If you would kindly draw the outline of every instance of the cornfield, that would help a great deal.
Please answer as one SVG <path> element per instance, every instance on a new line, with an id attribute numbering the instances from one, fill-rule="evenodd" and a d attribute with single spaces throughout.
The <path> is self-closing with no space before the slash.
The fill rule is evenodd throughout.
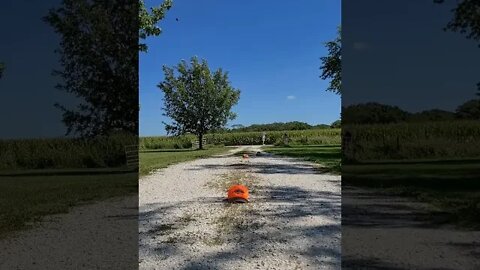
<path id="1" fill-rule="evenodd" d="M 344 125 L 343 130 L 344 134 L 349 133 L 351 137 L 350 142 L 345 142 L 346 146 L 343 151 L 345 156 L 348 160 L 364 161 L 373 160 L 398 159 L 419 159 L 474 158 L 480 156 L 480 122 L 464 120 L 466 121 L 450 121 L 440 122 L 418 123 L 381 124 L 363 125 Z"/>
<path id="2" fill-rule="evenodd" d="M 265 144 L 282 144 L 284 135 L 286 133 L 290 144 L 308 144 L 325 145 L 340 144 L 340 129 L 311 129 L 307 130 L 281 131 L 272 131 L 266 132 Z M 205 135 L 206 142 L 209 144 L 230 146 L 237 145 L 257 145 L 262 144 L 262 136 L 263 132 L 233 132 L 231 133 L 214 133 Z M 153 137 L 140 137 L 140 149 L 146 150 L 153 149 L 173 149 L 192 148 L 192 141 L 196 140 L 196 137 L 192 135 L 185 135 L 187 136 L 165 137 L 167 136 Z"/>
<path id="3" fill-rule="evenodd" d="M 127 145 L 138 144 L 137 136 L 127 135 L 122 134 L 108 137 L 103 137 L 89 140 L 61 138 L 55 139 L 32 139 L 10 140 L 0 140 L 0 170 L 35 169 L 55 169 L 78 168 L 95 168 L 123 166 L 126 162 L 124 148 Z"/>

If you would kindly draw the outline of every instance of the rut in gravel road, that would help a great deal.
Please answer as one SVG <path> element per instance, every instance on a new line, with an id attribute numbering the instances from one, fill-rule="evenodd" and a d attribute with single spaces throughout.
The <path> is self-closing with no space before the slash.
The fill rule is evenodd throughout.
<path id="1" fill-rule="evenodd" d="M 341 207 L 341 195 L 340 176 L 319 173 L 314 164 L 293 159 L 263 154 L 246 160 L 234 155 L 213 157 L 175 165 L 156 172 L 139 180 L 139 251 L 140 269 L 240 269 L 312 269 L 340 269 Z M 227 187 L 239 180 L 250 188 L 250 202 L 246 204 L 228 204 L 221 201 L 225 198 Z M 244 147 L 236 150 L 260 151 L 260 147 Z"/>

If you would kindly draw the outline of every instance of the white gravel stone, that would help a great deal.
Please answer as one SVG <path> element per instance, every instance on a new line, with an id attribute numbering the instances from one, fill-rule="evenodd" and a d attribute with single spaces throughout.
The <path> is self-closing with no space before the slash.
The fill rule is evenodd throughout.
<path id="1" fill-rule="evenodd" d="M 251 156 L 247 162 L 238 156 L 220 156 L 174 165 L 141 179 L 139 184 L 140 202 L 139 249 L 140 269 L 333 269 L 340 269 L 341 199 L 340 176 L 318 173 L 314 164 L 289 158 L 283 158 L 269 155 Z M 215 189 L 207 184 L 220 179 L 223 175 L 235 171 L 242 171 L 258 179 L 259 189 L 250 195 L 250 203 L 230 206 L 240 210 L 239 214 L 245 220 L 240 224 L 245 227 L 227 232 L 219 230 L 218 218 L 225 217 L 228 206 L 222 201 L 226 195 L 226 191 Z M 261 151 L 259 146 L 244 146 L 234 150 Z M 241 167 L 230 166 L 242 162 L 249 164 Z M 216 242 L 216 237 L 224 240 Z"/>

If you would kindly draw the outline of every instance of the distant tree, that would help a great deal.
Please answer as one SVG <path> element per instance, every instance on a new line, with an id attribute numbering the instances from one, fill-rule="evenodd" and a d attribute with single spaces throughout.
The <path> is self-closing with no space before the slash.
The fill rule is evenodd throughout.
<path id="1" fill-rule="evenodd" d="M 166 13 L 172 6 L 172 0 L 166 0 L 161 4 L 157 7 L 150 8 L 150 13 L 146 8 L 143 0 L 139 0 L 139 27 L 140 25 L 139 34 L 139 38 L 142 40 L 146 39 L 149 36 L 158 36 L 162 33 L 162 29 L 156 25 L 165 17 Z M 147 44 L 141 43 L 139 45 L 139 50 L 145 52 L 148 50 Z"/>
<path id="2" fill-rule="evenodd" d="M 451 120 L 455 119 L 455 113 L 447 111 L 436 109 L 431 109 L 433 110 L 428 110 L 417 113 L 412 114 L 409 118 L 409 120 L 414 122 L 435 121 L 444 121 Z"/>
<path id="3" fill-rule="evenodd" d="M 278 122 L 266 124 L 255 124 L 245 127 L 237 128 L 232 131 L 245 132 L 271 131 L 302 130 L 313 128 L 312 127 L 312 126 L 307 123 L 296 121 L 292 121 L 294 122 L 288 122 L 284 123 L 282 122 Z"/>
<path id="4" fill-rule="evenodd" d="M 410 115 L 410 113 L 406 112 L 395 106 L 386 105 L 373 102 L 369 103 L 351 105 L 346 107 L 342 107 L 342 119 L 343 123 L 348 124 L 361 124 L 394 123 L 406 121 Z"/>
<path id="5" fill-rule="evenodd" d="M 245 127 L 244 125 L 240 124 L 235 124 L 230 127 L 233 129 L 241 129 Z"/>
<path id="6" fill-rule="evenodd" d="M 330 126 L 332 128 L 341 128 L 341 120 L 337 120 L 333 122 L 332 122 Z"/>
<path id="7" fill-rule="evenodd" d="M 53 27 L 60 36 L 60 47 L 57 51 L 60 55 L 60 64 L 62 68 L 53 72 L 63 80 L 56 88 L 76 95 L 81 103 L 75 108 L 67 108 L 57 102 L 56 107 L 63 111 L 63 121 L 67 127 L 67 134 L 74 133 L 84 137 L 110 134 L 111 132 L 122 131 L 138 134 L 138 3 L 126 0 L 109 1 L 97 0 L 63 0 L 59 8 L 50 10 L 44 20 Z"/>
<path id="8" fill-rule="evenodd" d="M 3 73 L 5 69 L 5 64 L 2 62 L 0 62 L 0 78 L 2 78 Z"/>
<path id="9" fill-rule="evenodd" d="M 311 129 L 327 129 L 331 127 L 330 125 L 324 124 L 319 124 L 311 127 L 313 128 Z"/>
<path id="10" fill-rule="evenodd" d="M 198 136 L 199 142 L 199 148 L 203 149 L 202 141 L 204 134 L 211 130 L 219 129 L 225 126 L 228 120 L 232 120 L 236 117 L 235 113 L 231 112 L 231 108 L 238 103 L 240 95 L 240 91 L 233 88 L 228 80 L 228 74 L 219 69 L 214 72 L 211 72 L 205 60 L 200 61 L 195 57 L 191 57 L 190 65 L 185 61 L 181 61 L 176 67 L 172 68 L 164 66 L 165 80 L 157 86 L 164 92 L 164 115 L 169 117 L 174 121 L 170 124 L 165 123 L 168 134 L 174 134 L 178 135 L 190 132 Z"/>
<path id="11" fill-rule="evenodd" d="M 461 105 L 456 109 L 456 115 L 458 118 L 465 119 L 479 120 L 480 118 L 480 99 L 475 99 L 468 101 Z"/>
<path id="12" fill-rule="evenodd" d="M 337 94 L 341 94 L 341 29 L 342 28 L 338 27 L 337 36 L 334 40 L 324 43 L 328 51 L 328 55 L 321 58 L 322 64 L 320 68 L 322 72 L 320 78 L 324 80 L 330 79 L 330 86 L 325 90 L 331 91 Z"/>

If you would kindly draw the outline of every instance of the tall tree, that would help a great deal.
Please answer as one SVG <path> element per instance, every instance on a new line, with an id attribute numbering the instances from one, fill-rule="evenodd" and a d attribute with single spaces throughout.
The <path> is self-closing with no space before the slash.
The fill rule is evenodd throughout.
<path id="1" fill-rule="evenodd" d="M 165 79 L 157 86 L 164 92 L 164 116 L 170 117 L 173 121 L 171 124 L 164 123 L 169 134 L 174 134 L 179 135 L 189 132 L 197 135 L 199 142 L 199 148 L 203 150 L 203 137 L 208 131 L 223 128 L 229 120 L 235 119 L 236 114 L 231 111 L 232 107 L 237 104 L 240 96 L 240 90 L 232 88 L 228 79 L 228 74 L 221 69 L 211 72 L 205 60 L 199 61 L 197 57 L 192 57 L 189 64 L 183 60 L 177 66 L 172 68 L 164 66 Z"/>
<path id="2" fill-rule="evenodd" d="M 127 0 L 106 1 L 102 0 L 63 0 L 59 8 L 50 10 L 44 20 L 51 25 L 60 36 L 60 47 L 57 51 L 60 55 L 60 63 L 63 69 L 53 72 L 62 79 L 57 88 L 75 95 L 79 98 L 80 104 L 75 108 L 67 108 L 63 105 L 55 104 L 63 113 L 63 121 L 68 128 L 67 134 L 73 133 L 85 137 L 108 134 L 113 131 L 124 131 L 137 134 L 138 130 L 138 33 L 139 29 L 138 16 L 138 2 Z"/>
<path id="3" fill-rule="evenodd" d="M 480 47 L 480 1 L 476 0 L 463 0 L 461 1 L 456 1 L 457 5 L 451 10 L 453 14 L 453 18 L 448 22 L 444 30 L 448 30 L 465 34 L 467 38 L 479 42 Z M 444 3 L 446 0 L 434 0 L 435 3 Z"/>
<path id="4" fill-rule="evenodd" d="M 321 58 L 322 64 L 320 68 L 322 71 L 320 78 L 325 80 L 330 78 L 330 84 L 327 90 L 333 92 L 337 94 L 341 94 L 341 29 L 342 28 L 338 27 L 337 36 L 334 40 L 326 42 L 325 45 L 328 51 L 328 55 Z"/>
<path id="5" fill-rule="evenodd" d="M 473 41 L 478 42 L 478 46 L 480 47 L 480 0 L 462 0 L 464 1 L 457 2 L 457 4 L 451 11 L 453 14 L 453 18 L 449 21 L 444 29 L 446 31 L 451 31 L 458 32 L 465 35 L 468 39 L 472 39 Z M 477 95 L 480 96 L 480 81 L 477 85 Z M 440 4 L 445 2 L 445 0 L 434 0 L 434 2 Z"/>
<path id="6" fill-rule="evenodd" d="M 162 33 L 162 29 L 156 25 L 165 17 L 166 13 L 172 6 L 172 0 L 165 0 L 162 4 L 157 7 L 150 8 L 150 13 L 146 8 L 143 0 L 139 0 L 139 27 L 140 25 L 139 34 L 139 39 L 145 39 L 149 36 L 158 36 Z M 147 44 L 141 43 L 139 45 L 139 50 L 145 52 L 148 50 Z"/>

